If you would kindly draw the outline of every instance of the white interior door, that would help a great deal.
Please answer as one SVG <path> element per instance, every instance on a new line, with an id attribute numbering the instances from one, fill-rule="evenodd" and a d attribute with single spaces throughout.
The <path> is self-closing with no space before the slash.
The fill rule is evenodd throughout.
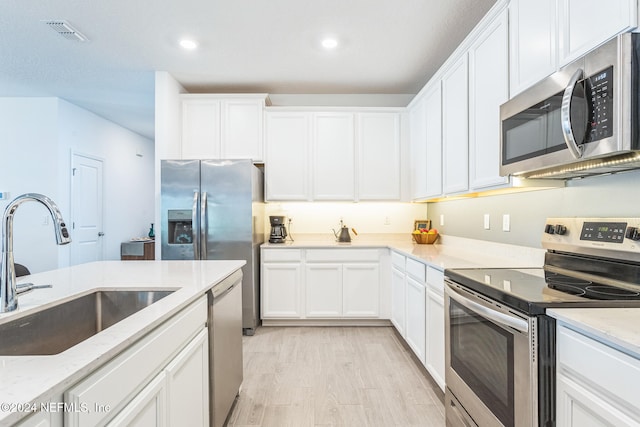
<path id="1" fill-rule="evenodd" d="M 103 260 L 103 164 L 101 160 L 73 153 L 72 166 L 72 214 L 71 235 L 72 239 L 71 254 L 71 266 L 88 262 Z"/>

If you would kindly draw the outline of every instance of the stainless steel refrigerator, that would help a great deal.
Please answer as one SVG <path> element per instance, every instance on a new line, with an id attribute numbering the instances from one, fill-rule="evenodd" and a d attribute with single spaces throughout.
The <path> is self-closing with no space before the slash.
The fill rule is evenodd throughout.
<path id="1" fill-rule="evenodd" d="M 251 160 L 162 160 L 161 168 L 161 259 L 166 260 L 246 260 L 247 264 L 243 268 L 242 298 L 243 312 L 243 330 L 246 335 L 252 335 L 259 324 L 259 247 L 264 241 L 264 205 L 263 172 L 252 164 Z"/>

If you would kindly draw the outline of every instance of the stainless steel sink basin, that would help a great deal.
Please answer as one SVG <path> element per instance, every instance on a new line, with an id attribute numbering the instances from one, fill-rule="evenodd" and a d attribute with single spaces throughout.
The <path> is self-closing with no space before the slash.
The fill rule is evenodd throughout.
<path id="1" fill-rule="evenodd" d="M 0 324 L 0 355 L 5 356 L 34 355 L 50 355 L 57 354 L 83 341 L 174 292 L 170 290 L 110 290 L 108 291 L 97 291 L 59 304 L 41 311 Z"/>

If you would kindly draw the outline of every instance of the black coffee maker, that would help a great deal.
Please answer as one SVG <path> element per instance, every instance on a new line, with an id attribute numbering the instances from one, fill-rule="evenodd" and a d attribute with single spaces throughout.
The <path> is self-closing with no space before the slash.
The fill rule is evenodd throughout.
<path id="1" fill-rule="evenodd" d="M 285 220 L 285 216 L 269 216 L 271 228 L 269 243 L 284 243 L 287 236 L 286 228 L 284 224 Z"/>

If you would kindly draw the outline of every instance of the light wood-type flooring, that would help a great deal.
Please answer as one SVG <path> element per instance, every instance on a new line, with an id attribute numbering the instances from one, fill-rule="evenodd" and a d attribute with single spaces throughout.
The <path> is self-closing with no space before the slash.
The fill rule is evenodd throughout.
<path id="1" fill-rule="evenodd" d="M 362 427 L 423 426 L 445 426 L 442 392 L 399 340 L 392 327 L 259 327 L 253 337 L 243 337 L 244 351 L 244 380 L 239 399 L 229 419 L 229 427 L 260 426 L 280 427 L 335 426 Z"/>

